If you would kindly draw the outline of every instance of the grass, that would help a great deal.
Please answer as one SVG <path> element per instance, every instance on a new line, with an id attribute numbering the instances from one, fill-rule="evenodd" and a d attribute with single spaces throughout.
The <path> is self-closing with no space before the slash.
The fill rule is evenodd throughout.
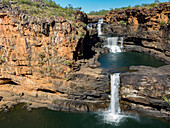
<path id="1" fill-rule="evenodd" d="M 69 20 L 73 20 L 77 17 L 72 16 L 75 14 L 76 10 L 80 10 L 80 8 L 73 8 L 70 4 L 69 7 L 64 8 L 54 2 L 55 1 L 49 0 L 43 0 L 40 2 L 32 2 L 28 0 L 11 0 L 14 2 L 18 2 L 15 4 L 10 5 L 13 7 L 20 7 L 21 10 L 26 10 L 30 15 L 42 18 L 46 17 L 57 16 L 62 16 L 66 19 Z M 2 3 L 3 5 L 10 4 L 9 0 L 2 0 Z M 46 6 L 41 6 L 44 5 Z"/>

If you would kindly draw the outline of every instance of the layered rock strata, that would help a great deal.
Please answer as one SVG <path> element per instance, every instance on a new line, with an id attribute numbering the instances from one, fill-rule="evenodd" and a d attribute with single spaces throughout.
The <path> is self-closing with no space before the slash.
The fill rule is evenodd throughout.
<path id="1" fill-rule="evenodd" d="M 103 32 L 115 33 L 119 35 L 124 37 L 124 44 L 133 45 L 137 45 L 157 51 L 162 52 L 166 57 L 170 57 L 169 55 L 170 51 L 170 22 L 169 18 L 170 14 L 170 2 L 169 2 L 157 5 L 157 7 L 149 8 L 135 8 L 122 10 L 112 11 L 108 14 L 105 17 L 105 22 L 108 24 L 104 24 L 103 28 Z"/>
<path id="2" fill-rule="evenodd" d="M 143 66 L 137 66 L 131 67 L 129 72 L 121 74 L 121 78 L 120 93 L 121 106 L 124 111 L 131 111 L 139 113 L 142 115 L 160 118 L 165 120 L 169 122 L 170 120 L 170 99 L 170 78 L 169 73 L 170 69 L 170 65 L 166 65 L 158 68 L 154 68 Z"/>
<path id="3" fill-rule="evenodd" d="M 87 65 L 93 65 L 94 60 L 86 64 L 87 66 L 77 62 L 76 61 L 86 56 L 86 53 L 92 48 L 85 41 L 88 35 L 86 28 L 87 15 L 79 11 L 75 11 L 75 20 L 67 20 L 62 17 L 39 18 L 27 14 L 25 10 L 21 10 L 17 7 L 13 8 L 9 6 L 0 5 L 0 98 L 0 108 L 6 111 L 7 109 L 16 104 L 26 102 L 29 108 L 46 107 L 56 110 L 71 111 L 86 111 L 95 110 L 99 108 L 103 109 L 108 106 L 109 95 L 110 91 L 109 86 L 109 75 L 101 70 L 103 69 L 91 69 L 95 67 Z"/>
<path id="4" fill-rule="evenodd" d="M 170 50 L 170 25 L 169 21 L 170 11 L 170 2 L 157 5 L 157 7 L 149 8 L 136 8 L 121 10 L 112 11 L 105 16 L 105 23 L 102 28 L 104 33 L 106 34 L 110 33 L 125 37 L 124 38 L 125 51 L 135 51 L 144 53 L 152 55 L 170 65 L 170 58 L 169 54 Z M 130 67 L 129 72 L 121 74 L 120 95 L 121 102 L 120 100 L 121 107 L 123 111 L 127 111 L 135 113 L 139 113 L 142 115 L 160 118 L 169 122 L 170 120 L 169 106 L 170 98 L 169 91 L 170 93 L 169 87 L 170 83 L 169 79 L 169 65 L 167 65 L 162 67 L 156 68 L 141 66 Z"/>

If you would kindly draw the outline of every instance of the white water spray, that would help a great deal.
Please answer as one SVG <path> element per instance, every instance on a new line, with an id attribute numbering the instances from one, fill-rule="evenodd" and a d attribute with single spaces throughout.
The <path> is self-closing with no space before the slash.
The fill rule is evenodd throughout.
<path id="1" fill-rule="evenodd" d="M 107 123 L 115 123 L 115 125 L 118 125 L 122 120 L 123 122 L 122 118 L 126 116 L 122 115 L 121 115 L 120 111 L 119 98 L 119 88 L 120 80 L 119 73 L 114 73 L 116 74 L 112 74 L 110 75 L 111 79 L 111 101 L 110 106 L 108 111 L 104 112 L 104 121 Z"/>
<path id="2" fill-rule="evenodd" d="M 123 48 L 123 37 L 120 37 L 121 42 L 121 46 L 119 47 Z"/>
<path id="3" fill-rule="evenodd" d="M 103 47 L 106 47 L 110 49 L 110 52 L 114 53 L 121 52 L 121 48 L 122 47 L 118 46 L 118 37 L 108 37 L 106 40 L 106 45 Z M 123 47 L 123 44 L 122 45 Z"/>
<path id="4" fill-rule="evenodd" d="M 118 94 L 119 90 L 120 78 L 119 73 L 114 73 L 116 74 L 112 74 L 111 77 L 111 105 L 110 103 L 111 114 L 116 115 L 120 113 L 119 98 L 119 92 Z"/>
<path id="5" fill-rule="evenodd" d="M 98 22 L 97 28 L 98 30 L 98 35 L 102 35 L 101 25 L 103 24 L 103 19 L 100 19 Z"/>
<path id="6" fill-rule="evenodd" d="M 121 122 L 123 117 L 126 117 L 119 112 L 121 112 L 119 102 L 119 91 L 120 77 L 120 73 L 115 73 L 110 75 L 111 81 L 111 101 L 110 106 L 108 111 L 106 111 L 104 117 L 105 117 L 105 121 L 108 123 L 113 123 L 113 121 L 116 125 L 119 124 L 120 120 Z M 122 52 L 121 48 L 123 48 L 123 37 L 120 38 L 120 42 L 121 44 L 119 47 L 118 42 L 118 37 L 109 37 L 106 39 L 106 43 L 105 47 L 109 48 L 112 53 Z"/>
<path id="7" fill-rule="evenodd" d="M 94 24 L 92 23 L 90 23 L 87 25 L 87 29 L 92 29 Z"/>

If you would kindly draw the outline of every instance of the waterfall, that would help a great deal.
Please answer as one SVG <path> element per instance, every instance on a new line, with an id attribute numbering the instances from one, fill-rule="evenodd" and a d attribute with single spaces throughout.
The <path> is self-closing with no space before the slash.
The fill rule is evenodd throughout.
<path id="1" fill-rule="evenodd" d="M 118 46 L 118 37 L 108 37 L 106 40 L 106 45 L 103 47 L 106 47 L 110 49 L 110 52 L 115 53 L 123 51 L 120 49 L 123 48 L 123 36 L 121 39 L 121 46 Z"/>
<path id="2" fill-rule="evenodd" d="M 111 81 L 111 94 L 110 101 L 111 99 L 109 110 L 105 112 L 104 118 L 105 116 L 105 121 L 108 123 L 113 123 L 113 121 L 116 125 L 119 124 L 120 120 L 121 122 L 123 117 L 126 117 L 119 112 L 121 112 L 119 102 L 119 91 L 120 77 L 120 73 L 115 73 L 110 75 Z M 106 47 L 110 49 L 110 52 L 115 53 L 123 51 L 120 49 L 123 48 L 123 37 L 120 38 L 120 47 L 118 44 L 118 37 L 109 37 L 107 38 L 106 39 L 106 45 L 103 47 Z"/>
<path id="3" fill-rule="evenodd" d="M 102 35 L 101 26 L 103 23 L 103 19 L 100 19 L 98 22 L 97 28 L 98 30 L 98 35 Z"/>
<path id="4" fill-rule="evenodd" d="M 121 48 L 123 48 L 123 37 L 120 37 L 121 43 Z"/>
<path id="5" fill-rule="evenodd" d="M 120 113 L 119 98 L 119 92 L 118 94 L 119 90 L 120 78 L 119 73 L 114 73 L 116 74 L 112 74 L 111 77 L 111 102 L 110 106 L 111 114 L 116 115 Z"/>
<path id="6" fill-rule="evenodd" d="M 93 28 L 93 24 L 91 23 L 90 22 L 87 26 L 87 29 L 92 29 Z"/>

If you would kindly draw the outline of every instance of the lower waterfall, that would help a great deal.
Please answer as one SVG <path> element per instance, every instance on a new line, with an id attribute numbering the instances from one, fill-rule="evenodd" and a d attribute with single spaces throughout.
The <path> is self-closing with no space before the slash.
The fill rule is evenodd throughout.
<path id="1" fill-rule="evenodd" d="M 120 78 L 119 73 L 114 73 L 116 74 L 112 74 L 111 77 L 111 102 L 110 106 L 111 114 L 116 115 L 120 113 L 119 97 L 119 90 Z"/>
<path id="2" fill-rule="evenodd" d="M 125 118 L 125 115 L 122 115 L 120 112 L 119 97 L 119 90 L 120 78 L 120 74 L 118 73 L 114 73 L 116 74 L 112 74 L 110 75 L 111 79 L 111 99 L 110 106 L 108 110 L 104 112 L 104 121 L 107 123 L 115 123 L 115 125 L 118 125 L 122 120 L 124 116 Z"/>

